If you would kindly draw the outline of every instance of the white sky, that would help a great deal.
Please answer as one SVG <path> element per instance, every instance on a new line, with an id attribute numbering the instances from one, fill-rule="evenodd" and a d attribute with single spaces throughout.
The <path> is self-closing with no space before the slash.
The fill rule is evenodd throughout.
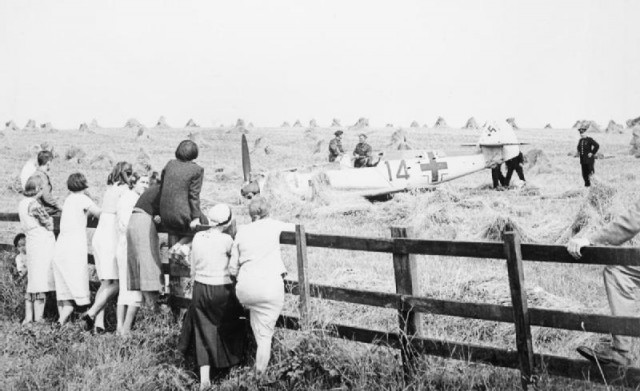
<path id="1" fill-rule="evenodd" d="M 520 127 L 543 127 L 548 121 L 555 127 L 570 127 L 579 118 L 593 119 L 604 125 L 612 118 L 618 122 L 640 115 L 640 1 L 516 1 L 512 0 L 370 1 L 316 1 L 98 0 L 0 0 L 0 121 L 15 120 L 21 127 L 30 118 L 62 128 L 75 127 L 96 117 L 102 126 L 121 126 L 132 116 L 151 127 L 162 114 L 170 125 L 183 126 L 190 117 L 202 125 L 231 124 L 239 117 L 258 126 L 276 126 L 299 119 L 305 124 L 314 117 L 321 126 L 328 126 L 334 116 L 346 125 L 366 116 L 375 127 L 390 123 L 407 126 L 414 120 L 431 126 L 440 115 L 452 126 L 462 126 L 471 115 L 480 121 L 514 116 Z"/>

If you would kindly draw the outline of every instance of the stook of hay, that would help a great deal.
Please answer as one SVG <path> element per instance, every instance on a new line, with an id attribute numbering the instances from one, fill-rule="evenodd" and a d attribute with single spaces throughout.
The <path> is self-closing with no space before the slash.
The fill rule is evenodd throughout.
<path id="1" fill-rule="evenodd" d="M 97 155 L 90 159 L 89 164 L 91 168 L 98 169 L 96 168 L 104 169 L 108 169 L 112 168 L 116 161 L 115 156 L 110 151 L 106 153 L 102 153 Z"/>
<path id="2" fill-rule="evenodd" d="M 155 126 L 156 128 L 161 129 L 166 129 L 170 128 L 170 127 L 167 122 L 165 117 L 164 116 L 160 116 Z"/>
<path id="3" fill-rule="evenodd" d="M 640 124 L 638 124 L 633 126 L 632 131 L 632 137 L 629 144 L 630 144 L 631 148 L 629 153 L 637 158 L 640 158 Z"/>
<path id="4" fill-rule="evenodd" d="M 623 133 L 623 126 L 619 124 L 612 120 L 610 120 L 605 130 L 606 133 L 619 133 L 617 134 Z"/>
<path id="5" fill-rule="evenodd" d="M 340 120 L 339 120 L 335 118 L 333 118 L 331 125 L 331 127 L 341 127 Z"/>
<path id="6" fill-rule="evenodd" d="M 91 122 L 89 126 L 90 126 L 90 129 L 94 130 L 99 129 L 101 128 L 96 119 L 94 118 Z"/>
<path id="7" fill-rule="evenodd" d="M 516 123 L 514 117 L 510 117 L 506 119 L 506 121 L 507 123 L 512 126 L 513 130 L 518 130 L 519 128 Z"/>
<path id="8" fill-rule="evenodd" d="M 565 229 L 560 235 L 555 243 L 566 243 L 568 240 L 577 235 L 582 236 L 587 235 L 593 232 L 599 227 L 611 220 L 613 216 L 612 211 L 615 199 L 616 192 L 615 188 L 593 177 L 591 186 L 589 189 L 586 196 L 574 218 L 570 226 Z"/>
<path id="9" fill-rule="evenodd" d="M 474 117 L 470 117 L 464 127 L 464 129 L 479 129 L 479 126 L 475 118 Z"/>
<path id="10" fill-rule="evenodd" d="M 152 171 L 151 158 L 144 148 L 141 147 L 137 156 L 135 163 L 133 167 L 134 171 L 139 173 L 149 175 Z"/>
<path id="11" fill-rule="evenodd" d="M 138 120 L 134 118 L 130 118 L 126 123 L 124 127 L 127 128 L 133 129 L 134 128 L 139 128 L 143 126 Z"/>
<path id="12" fill-rule="evenodd" d="M 419 123 L 416 121 L 412 121 L 412 123 L 410 125 L 411 128 L 416 128 L 420 127 Z"/>
<path id="13" fill-rule="evenodd" d="M 312 153 L 315 155 L 316 154 L 321 153 L 323 149 L 324 142 L 323 140 L 319 140 L 317 141 Z"/>
<path id="14" fill-rule="evenodd" d="M 534 242 L 530 236 L 526 234 L 521 226 L 509 216 L 497 215 L 490 222 L 480 229 L 480 238 L 496 241 L 503 241 L 503 233 L 510 231 L 517 233 L 520 237 L 522 242 L 527 242 L 529 243 Z"/>
<path id="15" fill-rule="evenodd" d="M 369 121 L 368 119 L 364 117 L 360 117 L 357 122 L 353 125 L 348 128 L 351 129 L 355 129 L 355 130 L 369 127 Z"/>
<path id="16" fill-rule="evenodd" d="M 552 173 L 554 169 L 549 158 L 546 155 L 541 149 L 533 149 L 524 154 L 525 171 L 529 174 L 532 175 L 547 173 Z"/>
<path id="17" fill-rule="evenodd" d="M 552 125 L 549 123 L 547 123 L 544 127 L 544 129 L 552 129 Z"/>
<path id="18" fill-rule="evenodd" d="M 36 131 L 37 129 L 35 120 L 31 119 L 29 119 L 27 123 L 23 129 L 23 131 Z"/>
<path id="19" fill-rule="evenodd" d="M 86 157 L 86 153 L 82 148 L 74 146 L 70 146 L 66 151 L 64 156 L 66 161 L 74 161 L 78 163 L 82 163 L 80 162 Z"/>
<path id="20" fill-rule="evenodd" d="M 317 128 L 318 126 L 318 125 L 315 119 L 311 119 L 309 123 L 309 127 L 312 128 Z"/>
<path id="21" fill-rule="evenodd" d="M 443 117 L 438 117 L 435 124 L 434 123 L 434 128 L 447 128 L 449 127 Z"/>
<path id="22" fill-rule="evenodd" d="M 282 123 L 281 127 L 284 128 L 289 128 L 291 125 L 286 121 Z"/>
<path id="23" fill-rule="evenodd" d="M 185 126 L 185 127 L 190 128 L 196 128 L 200 126 L 192 119 L 189 119 Z"/>
<path id="24" fill-rule="evenodd" d="M 5 131 L 19 131 L 20 129 L 17 125 L 13 120 L 12 120 L 5 123 Z"/>
<path id="25" fill-rule="evenodd" d="M 302 127 L 302 125 L 299 119 L 298 120 L 297 119 L 293 125 L 293 127 Z"/>

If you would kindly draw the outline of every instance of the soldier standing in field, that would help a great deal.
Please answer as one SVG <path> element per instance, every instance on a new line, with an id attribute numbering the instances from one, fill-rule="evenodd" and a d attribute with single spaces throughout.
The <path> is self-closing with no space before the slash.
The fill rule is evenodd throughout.
<path id="1" fill-rule="evenodd" d="M 581 125 L 579 129 L 580 135 L 580 139 L 577 146 L 577 150 L 579 155 L 583 178 L 585 183 L 585 187 L 590 187 L 591 184 L 590 179 L 594 172 L 595 156 L 599 149 L 599 144 L 592 138 L 585 134 L 588 128 L 588 125 Z"/>
<path id="2" fill-rule="evenodd" d="M 338 129 L 334 134 L 335 138 L 332 139 L 329 144 L 329 162 L 333 162 L 335 161 L 344 154 L 344 151 L 341 143 L 343 131 Z"/>

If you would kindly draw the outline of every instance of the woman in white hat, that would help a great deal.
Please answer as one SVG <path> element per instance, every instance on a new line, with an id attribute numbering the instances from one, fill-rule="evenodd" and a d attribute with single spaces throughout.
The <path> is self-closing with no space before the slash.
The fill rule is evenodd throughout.
<path id="1" fill-rule="evenodd" d="M 220 376 L 227 369 L 240 363 L 243 357 L 246 334 L 246 329 L 243 309 L 237 299 L 228 268 L 233 241 L 231 236 L 222 232 L 234 222 L 231 210 L 227 204 L 218 204 L 208 210 L 207 216 L 211 228 L 196 234 L 193 239 L 190 255 L 191 263 L 191 272 L 194 282 L 191 305 L 184 321 L 178 349 L 186 355 L 190 353 L 195 355 L 196 362 L 200 369 L 201 387 L 207 387 L 211 380 L 211 366 Z"/>
<path id="2" fill-rule="evenodd" d="M 280 235 L 282 231 L 293 231 L 295 228 L 293 224 L 283 222 L 269 218 L 269 207 L 265 199 L 261 197 L 254 197 L 249 205 L 249 213 L 253 223 L 239 227 L 233 246 L 229 270 L 230 274 L 237 277 L 236 293 L 241 304 L 250 311 L 250 323 L 256 340 L 257 348 L 255 364 L 256 373 L 260 374 L 264 372 L 270 360 L 271 344 L 276 322 L 284 304 L 284 287 L 283 278 L 287 271 L 282 261 L 280 249 Z"/>

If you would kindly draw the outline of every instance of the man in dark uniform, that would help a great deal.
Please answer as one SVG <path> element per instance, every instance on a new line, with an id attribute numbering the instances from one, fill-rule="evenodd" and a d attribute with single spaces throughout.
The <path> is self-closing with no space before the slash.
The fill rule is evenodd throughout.
<path id="1" fill-rule="evenodd" d="M 363 133 L 359 135 L 359 142 L 356 146 L 354 150 L 353 154 L 355 158 L 354 163 L 354 167 L 356 168 L 372 166 L 371 157 L 372 159 L 372 147 L 366 142 L 367 136 Z"/>
<path id="2" fill-rule="evenodd" d="M 502 164 L 500 163 L 491 168 L 492 180 L 494 189 L 497 189 L 505 185 L 505 178 L 501 171 Z"/>
<path id="3" fill-rule="evenodd" d="M 344 154 L 344 152 L 341 141 L 343 132 L 342 130 L 338 130 L 334 133 L 335 137 L 329 142 L 329 162 L 333 162 L 335 161 Z"/>
<path id="4" fill-rule="evenodd" d="M 525 182 L 525 178 L 524 176 L 523 169 L 524 159 L 521 151 L 517 156 L 513 158 L 506 161 L 507 171 L 506 177 L 504 182 L 505 186 L 509 186 L 510 181 L 513 173 L 515 171 L 521 181 Z"/>
<path id="5" fill-rule="evenodd" d="M 585 133 L 588 127 L 582 124 L 579 129 L 580 135 L 580 139 L 577 146 L 577 150 L 579 155 L 582 173 L 586 188 L 590 186 L 590 178 L 594 173 L 595 156 L 599 149 L 599 144 L 594 140 L 586 135 Z"/>

